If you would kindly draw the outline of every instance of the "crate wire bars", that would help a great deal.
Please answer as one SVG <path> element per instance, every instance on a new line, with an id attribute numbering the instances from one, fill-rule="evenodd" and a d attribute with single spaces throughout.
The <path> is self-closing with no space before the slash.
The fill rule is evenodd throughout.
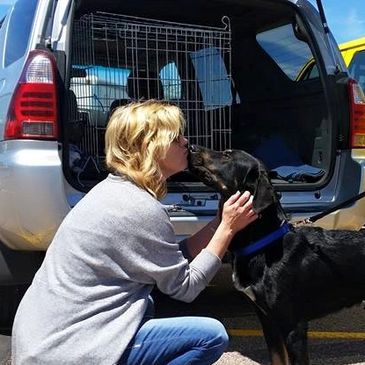
<path id="1" fill-rule="evenodd" d="M 187 121 L 185 134 L 190 142 L 218 150 L 231 148 L 231 106 L 233 102 L 231 87 L 231 33 L 229 17 L 222 17 L 222 27 L 215 27 L 185 24 L 99 12 L 94 14 L 87 14 L 75 22 L 72 43 L 72 70 L 70 86 L 76 97 L 78 111 L 85 123 L 83 137 L 78 147 L 88 155 L 96 166 L 102 167 L 104 159 L 104 132 L 110 113 L 114 107 L 136 100 L 152 98 L 168 100 L 178 105 L 183 111 Z"/>

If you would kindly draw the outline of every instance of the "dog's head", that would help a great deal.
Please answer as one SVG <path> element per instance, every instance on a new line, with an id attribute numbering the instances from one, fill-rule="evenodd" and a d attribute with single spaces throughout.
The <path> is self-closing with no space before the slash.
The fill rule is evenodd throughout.
<path id="1" fill-rule="evenodd" d="M 200 146 L 190 145 L 189 162 L 189 169 L 195 175 L 205 184 L 219 191 L 224 200 L 233 194 L 238 190 L 242 192 L 248 190 L 254 196 L 253 205 L 256 213 L 261 213 L 264 209 L 277 202 L 277 198 L 265 167 L 262 162 L 242 150 L 228 150 L 220 152 L 208 149 Z"/>

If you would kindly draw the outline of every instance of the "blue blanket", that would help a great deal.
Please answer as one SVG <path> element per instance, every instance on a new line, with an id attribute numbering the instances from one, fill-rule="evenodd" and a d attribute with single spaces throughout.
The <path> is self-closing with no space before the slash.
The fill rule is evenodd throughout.
<path id="1" fill-rule="evenodd" d="M 280 166 L 272 170 L 272 172 L 276 173 L 279 178 L 290 181 L 290 180 L 294 181 L 313 182 L 317 181 L 325 174 L 324 170 L 316 167 L 305 164 L 297 166 Z"/>
<path id="2" fill-rule="evenodd" d="M 263 161 L 271 171 L 270 177 L 279 178 L 288 181 L 315 182 L 319 180 L 326 172 L 322 169 L 308 165 L 303 163 L 299 156 L 288 146 L 280 135 L 274 135 L 265 140 L 262 144 L 257 147 L 253 153 L 256 157 Z"/>

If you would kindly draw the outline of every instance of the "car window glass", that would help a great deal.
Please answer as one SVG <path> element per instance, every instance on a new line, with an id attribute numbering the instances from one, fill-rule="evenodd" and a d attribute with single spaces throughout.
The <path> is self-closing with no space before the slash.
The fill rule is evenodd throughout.
<path id="1" fill-rule="evenodd" d="M 25 54 L 30 36 L 30 32 L 33 22 L 38 0 L 18 0 L 15 4 L 11 15 L 9 23 L 5 48 L 5 52 L 4 63 L 5 67 L 8 66 L 19 59 Z"/>
<path id="2" fill-rule="evenodd" d="M 308 76 L 308 79 L 314 79 L 319 77 L 319 75 L 318 68 L 316 64 L 315 63 L 311 70 Z"/>
<path id="3" fill-rule="evenodd" d="M 90 112 L 94 110 L 99 110 L 103 112 L 108 112 L 113 100 L 126 100 L 130 99 L 127 92 L 127 80 L 131 70 L 124 68 L 108 67 L 97 65 L 90 65 L 86 66 L 78 65 L 73 65 L 70 83 L 70 88 L 76 95 L 80 109 L 84 112 Z"/>
<path id="4" fill-rule="evenodd" d="M 310 80 L 319 78 L 319 74 L 317 64 L 313 61 L 311 61 L 309 65 L 306 65 L 302 71 L 299 74 L 296 80 L 299 81 Z"/>
<path id="5" fill-rule="evenodd" d="M 358 81 L 364 91 L 365 89 L 365 51 L 359 51 L 361 52 L 356 52 L 348 67 L 351 75 L 354 79 Z"/>
<path id="6" fill-rule="evenodd" d="M 286 25 L 271 29 L 257 34 L 256 38 L 259 44 L 264 50 L 276 63 L 287 76 L 292 80 L 296 80 L 299 74 L 305 66 L 313 57 L 312 53 L 307 43 L 300 40 L 295 36 L 292 24 L 286 24 Z"/>
<path id="7" fill-rule="evenodd" d="M 176 100 L 181 99 L 182 91 L 181 89 L 182 87 L 181 77 L 180 76 L 175 62 L 172 62 L 163 67 L 160 72 L 160 77 L 163 88 L 163 95 L 166 100 Z"/>

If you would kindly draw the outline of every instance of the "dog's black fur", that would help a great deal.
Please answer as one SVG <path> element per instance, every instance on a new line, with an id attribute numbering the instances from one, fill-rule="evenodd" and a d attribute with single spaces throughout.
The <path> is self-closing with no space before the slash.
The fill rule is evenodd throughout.
<path id="1" fill-rule="evenodd" d="M 286 218 L 269 179 L 265 166 L 258 160 L 244 151 L 234 150 L 218 152 L 195 146 L 190 146 L 189 168 L 203 183 L 218 190 L 224 201 L 238 190 L 242 192 L 247 190 L 254 194 L 253 206 L 260 218 L 236 235 L 230 246 L 230 250 L 233 254 L 233 280 L 237 289 L 245 292 L 253 303 L 262 325 L 272 364 L 279 365 L 294 364 L 309 365 L 309 358 L 307 344 L 307 325 L 308 321 L 359 303 L 365 298 L 365 237 L 362 231 L 326 230 L 320 228 L 305 226 L 293 229 L 261 252 L 248 256 L 235 257 L 234 252 L 240 247 L 256 241 L 276 230 Z"/>

